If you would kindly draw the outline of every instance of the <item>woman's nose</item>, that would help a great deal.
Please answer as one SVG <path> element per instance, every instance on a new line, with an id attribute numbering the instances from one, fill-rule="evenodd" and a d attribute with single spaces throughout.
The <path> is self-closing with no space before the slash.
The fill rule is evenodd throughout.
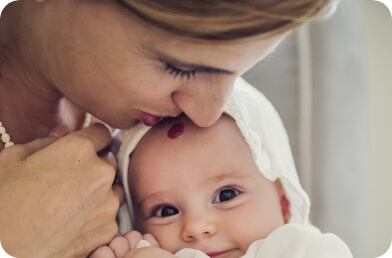
<path id="1" fill-rule="evenodd" d="M 186 242 L 189 242 L 203 239 L 204 238 L 208 238 L 214 236 L 217 232 L 218 227 L 216 222 L 213 218 L 213 216 L 205 213 L 203 214 L 188 216 L 184 218 L 183 226 L 181 234 L 182 239 Z"/>
<path id="2" fill-rule="evenodd" d="M 222 83 L 203 85 L 194 85 L 186 86 L 182 89 L 173 93 L 172 97 L 177 106 L 197 125 L 201 127 L 207 127 L 216 122 L 223 112 L 223 108 L 231 93 L 234 85 L 234 80 L 226 81 Z"/>

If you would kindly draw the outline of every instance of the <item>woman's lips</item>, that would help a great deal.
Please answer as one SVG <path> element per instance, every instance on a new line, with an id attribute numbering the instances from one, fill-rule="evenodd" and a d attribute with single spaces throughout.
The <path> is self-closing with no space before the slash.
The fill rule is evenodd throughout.
<path id="1" fill-rule="evenodd" d="M 140 111 L 140 119 L 142 122 L 143 123 L 148 126 L 153 126 L 157 124 L 161 119 L 161 117 L 156 116 L 146 113 L 142 111 Z"/>

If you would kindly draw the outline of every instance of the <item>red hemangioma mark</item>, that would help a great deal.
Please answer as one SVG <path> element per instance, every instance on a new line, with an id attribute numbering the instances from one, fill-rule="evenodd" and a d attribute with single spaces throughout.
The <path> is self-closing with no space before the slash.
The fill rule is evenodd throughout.
<path id="1" fill-rule="evenodd" d="M 176 123 L 174 124 L 173 124 L 171 128 L 169 130 L 167 134 L 169 138 L 174 139 L 181 135 L 182 133 L 183 135 L 184 129 L 184 124 L 182 123 Z"/>

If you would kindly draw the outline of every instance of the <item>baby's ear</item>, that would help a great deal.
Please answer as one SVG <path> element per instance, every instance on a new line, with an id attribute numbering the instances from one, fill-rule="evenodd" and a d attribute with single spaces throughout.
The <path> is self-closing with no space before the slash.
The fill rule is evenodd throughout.
<path id="1" fill-rule="evenodd" d="M 291 216 L 290 209 L 290 203 L 286 196 L 285 190 L 284 189 L 279 179 L 278 178 L 275 182 L 277 186 L 279 198 L 280 200 L 281 209 L 285 225 L 286 224 L 289 222 Z"/>

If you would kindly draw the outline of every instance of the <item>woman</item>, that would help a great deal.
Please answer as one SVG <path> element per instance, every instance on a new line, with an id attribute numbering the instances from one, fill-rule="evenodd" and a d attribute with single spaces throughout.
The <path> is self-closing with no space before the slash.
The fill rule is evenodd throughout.
<path id="1" fill-rule="evenodd" d="M 290 30 L 313 17 L 329 0 L 263 0 L 233 1 L 140 1 L 134 0 L 112 1 L 107 0 L 31 1 L 21 0 L 8 5 L 1 14 L 0 29 L 0 115 L 2 140 L 5 144 L 0 144 L 0 238 L 3 246 L 10 254 L 20 257 L 84 257 L 97 247 L 109 242 L 118 233 L 115 218 L 118 207 L 124 197 L 122 187 L 112 186 L 116 163 L 97 154 L 110 143 L 110 132 L 104 125 L 96 124 L 81 130 L 85 114 L 89 113 L 113 127 L 125 129 L 131 127 L 138 119 L 148 125 L 154 125 L 163 117 L 176 116 L 183 112 L 199 126 L 209 126 L 217 120 L 237 78 L 272 51 Z"/>

